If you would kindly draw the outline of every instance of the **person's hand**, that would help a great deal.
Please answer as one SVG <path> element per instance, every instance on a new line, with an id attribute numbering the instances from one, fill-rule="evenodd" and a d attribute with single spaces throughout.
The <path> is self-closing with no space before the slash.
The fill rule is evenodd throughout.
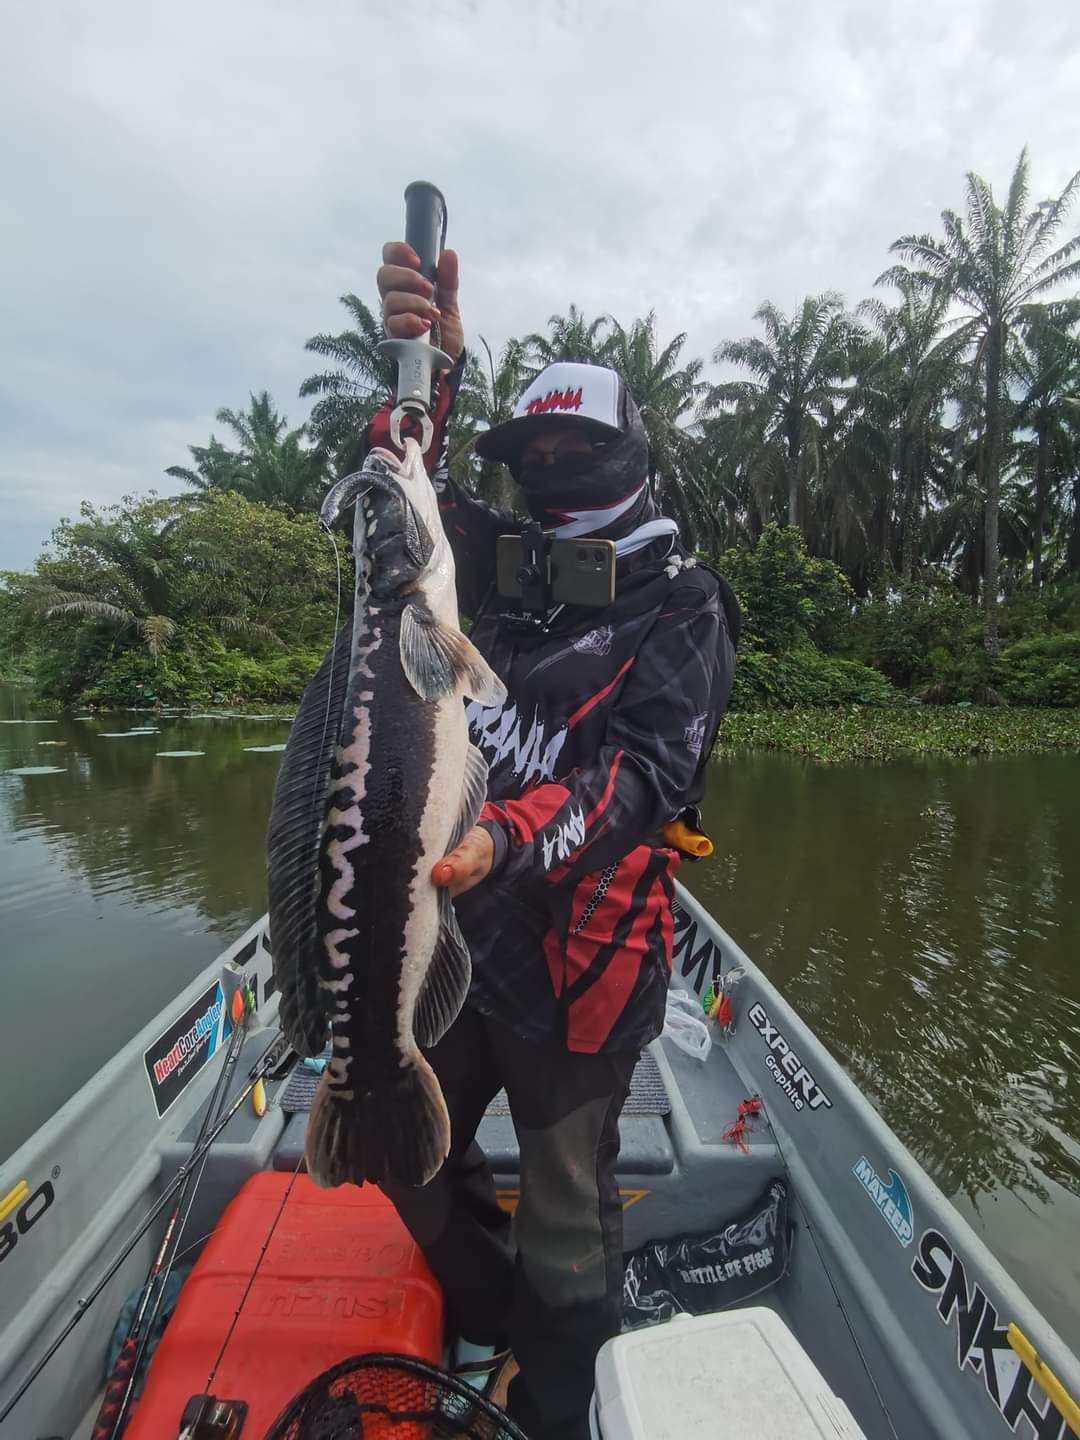
<path id="1" fill-rule="evenodd" d="M 464 332 L 458 304 L 458 257 L 454 250 L 444 250 L 438 262 L 435 288 L 419 272 L 419 258 L 411 247 L 403 242 L 390 242 L 383 246 L 383 263 L 377 273 L 377 283 L 381 299 L 386 333 L 393 338 L 418 338 L 429 333 L 433 323 L 438 322 L 440 347 L 456 361 L 464 348 Z"/>
<path id="2" fill-rule="evenodd" d="M 447 888 L 452 899 L 469 890 L 486 878 L 491 869 L 494 855 L 494 844 L 489 832 L 478 826 L 470 830 L 456 849 L 435 864 L 432 871 L 432 881 L 438 888 Z"/>

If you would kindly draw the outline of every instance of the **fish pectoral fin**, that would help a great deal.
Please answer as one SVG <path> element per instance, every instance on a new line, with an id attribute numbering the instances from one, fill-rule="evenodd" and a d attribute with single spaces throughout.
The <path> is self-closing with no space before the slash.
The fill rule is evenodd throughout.
<path id="1" fill-rule="evenodd" d="M 400 649 L 403 670 L 413 688 L 422 699 L 433 701 L 461 690 L 465 695 L 487 706 L 501 705 L 506 697 L 505 687 L 461 630 L 440 623 L 424 605 L 408 605 L 401 616 Z"/>
<path id="2" fill-rule="evenodd" d="M 447 854 L 456 849 L 470 830 L 476 824 L 487 795 L 488 767 L 480 751 L 470 743 L 467 748 L 462 790 L 458 814 L 446 847 Z"/>
<path id="3" fill-rule="evenodd" d="M 429 967 L 417 999 L 413 1022 L 414 1034 L 418 1044 L 425 1047 L 436 1044 L 456 1018 L 466 999 L 471 978 L 471 958 L 458 924 L 447 892 L 443 889 L 440 893 L 440 925 L 439 934 Z"/>

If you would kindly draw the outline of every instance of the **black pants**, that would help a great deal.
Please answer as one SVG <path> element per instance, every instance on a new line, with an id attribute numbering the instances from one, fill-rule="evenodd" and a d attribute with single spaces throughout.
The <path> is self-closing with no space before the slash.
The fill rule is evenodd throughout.
<path id="1" fill-rule="evenodd" d="M 465 1339 L 483 1345 L 507 1334 L 521 1369 L 510 1390 L 508 1410 L 533 1440 L 585 1440 L 596 1353 L 605 1340 L 619 1332 L 622 1313 L 622 1208 L 613 1171 L 619 1148 L 618 1121 L 638 1056 L 630 1053 L 590 1055 L 527 1041 L 467 1006 L 428 1057 L 441 1082 L 452 1122 L 452 1148 L 442 1171 L 424 1188 L 384 1187 L 443 1287 L 451 1322 Z M 475 1135 L 489 1100 L 505 1085 L 520 1147 L 520 1199 L 513 1224 L 497 1202 L 492 1175 Z"/>

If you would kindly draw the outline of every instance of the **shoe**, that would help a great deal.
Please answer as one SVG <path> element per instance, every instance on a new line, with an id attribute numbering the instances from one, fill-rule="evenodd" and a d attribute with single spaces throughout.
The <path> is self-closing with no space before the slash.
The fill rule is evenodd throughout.
<path id="1" fill-rule="evenodd" d="M 491 1406 L 504 1411 L 510 1384 L 520 1368 L 509 1349 L 494 1354 L 488 1359 L 473 1361 L 455 1367 L 453 1374 L 475 1389 L 478 1395 Z M 499 1423 L 492 1413 L 481 1409 L 478 1404 L 469 1405 L 467 1401 L 461 1414 L 455 1417 L 457 1423 L 456 1440 L 496 1440 L 503 1433 Z"/>

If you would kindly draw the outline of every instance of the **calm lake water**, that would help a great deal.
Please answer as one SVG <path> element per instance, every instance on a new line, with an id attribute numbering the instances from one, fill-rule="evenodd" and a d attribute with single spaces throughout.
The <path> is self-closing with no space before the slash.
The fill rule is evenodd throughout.
<path id="1" fill-rule="evenodd" d="M 1075 1349 L 1080 1342 L 1080 755 L 827 767 L 762 753 L 713 765 L 707 809 L 718 855 L 683 871 L 683 878 L 785 993 Z M 0 958 L 5 988 L 0 1066 L 0 1157 L 9 1153 L 265 907 L 262 845 L 279 750 L 288 722 L 218 716 L 170 719 L 137 712 L 35 723 L 23 693 L 0 686 L 0 723 L 0 746 Z"/>

